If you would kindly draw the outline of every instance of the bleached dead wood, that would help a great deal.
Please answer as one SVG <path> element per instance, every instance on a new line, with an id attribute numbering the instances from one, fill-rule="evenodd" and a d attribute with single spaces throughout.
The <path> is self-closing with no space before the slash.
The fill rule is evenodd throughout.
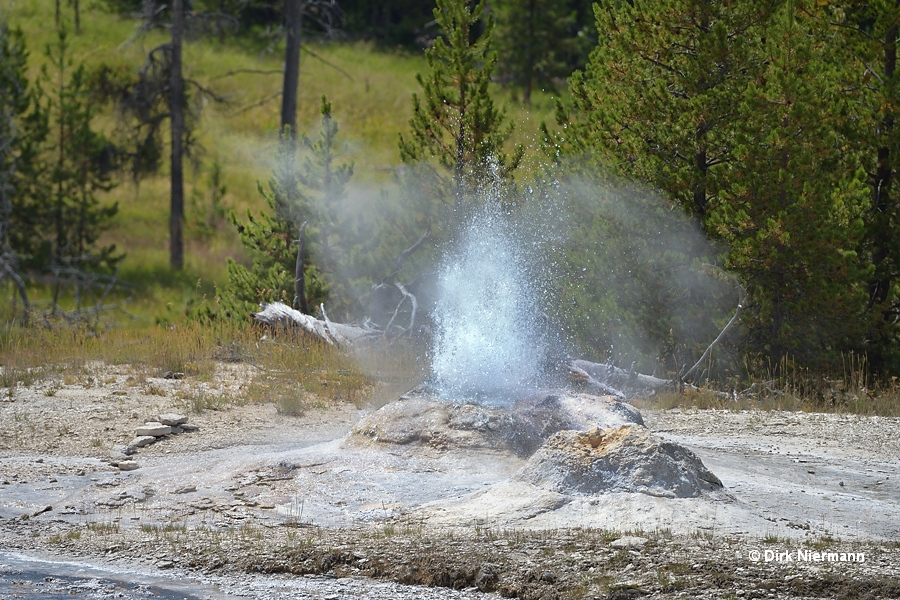
<path id="1" fill-rule="evenodd" d="M 624 390 L 643 391 L 655 391 L 667 388 L 677 387 L 677 382 L 669 379 L 664 379 L 627 370 L 608 364 L 596 363 L 579 359 L 570 361 L 569 368 L 575 377 L 587 375 L 586 383 L 596 387 L 602 391 L 616 395 L 625 395 Z"/>
<path id="2" fill-rule="evenodd" d="M 343 345 L 348 345 L 366 338 L 380 335 L 380 331 L 329 321 L 326 314 L 323 321 L 293 309 L 282 302 L 261 305 L 262 311 L 253 314 L 254 319 L 260 322 L 273 327 L 282 327 L 290 329 L 300 329 L 330 344 Z"/>
<path id="3" fill-rule="evenodd" d="M 625 399 L 625 394 L 621 391 L 599 381 L 583 369 L 575 365 L 573 360 L 569 365 L 569 370 L 571 375 L 574 380 L 602 394 L 612 395 L 620 399 Z"/>
<path id="4" fill-rule="evenodd" d="M 746 290 L 738 283 L 739 301 L 735 313 L 713 342 L 709 345 L 700 358 L 688 371 L 681 376 L 681 380 L 684 381 L 692 377 L 699 369 L 702 365 L 708 361 L 714 348 L 724 339 L 727 334 L 738 322 L 746 303 Z"/>

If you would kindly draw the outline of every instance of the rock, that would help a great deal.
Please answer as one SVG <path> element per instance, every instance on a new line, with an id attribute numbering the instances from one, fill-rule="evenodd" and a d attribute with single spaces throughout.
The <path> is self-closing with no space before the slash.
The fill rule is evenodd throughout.
<path id="1" fill-rule="evenodd" d="M 172 426 L 171 429 L 171 434 L 176 435 L 180 434 L 184 432 L 183 428 L 179 426 Z"/>
<path id="2" fill-rule="evenodd" d="M 660 497 L 697 497 L 705 493 L 721 490 L 722 484 L 689 449 L 655 436 L 642 426 L 633 425 L 584 432 L 561 431 L 550 437 L 547 441 L 511 479 L 530 483 L 548 491 L 577 495 L 592 495 L 607 492 L 637 492 Z"/>
<path id="3" fill-rule="evenodd" d="M 215 508 L 216 504 L 211 498 L 207 497 L 202 498 L 190 503 L 190 506 L 196 509 L 201 510 L 210 510 Z"/>
<path id="4" fill-rule="evenodd" d="M 188 423 L 185 423 L 180 426 L 183 431 L 186 432 L 195 432 L 199 430 L 201 428 L 197 425 Z"/>
<path id="5" fill-rule="evenodd" d="M 186 416 L 174 413 L 165 413 L 158 416 L 158 422 L 164 425 L 173 426 L 177 426 L 187 422 L 188 418 Z"/>
<path id="6" fill-rule="evenodd" d="M 112 451 L 114 455 L 116 454 L 120 454 L 124 456 L 128 456 L 132 455 L 136 453 L 136 448 L 133 444 L 127 445 L 118 445 L 114 446 Z"/>
<path id="7" fill-rule="evenodd" d="M 128 446 L 132 448 L 138 448 L 150 445 L 156 442 L 157 438 L 151 435 L 140 435 L 129 442 Z"/>
<path id="8" fill-rule="evenodd" d="M 196 486 L 192 485 L 188 485 L 190 486 L 184 486 L 175 490 L 174 494 L 184 494 L 189 493 L 196 492 Z"/>
<path id="9" fill-rule="evenodd" d="M 108 457 L 101 459 L 112 466 L 116 466 L 120 461 L 128 460 L 129 456 L 121 452 L 113 450 Z"/>
<path id="10" fill-rule="evenodd" d="M 531 456 L 551 434 L 564 430 L 582 430 L 598 425 L 604 428 L 627 424 L 642 424 L 642 417 L 637 409 L 612 397 L 601 397 L 571 392 L 543 393 L 506 404 L 489 405 L 470 403 L 455 403 L 441 399 L 424 389 L 417 389 L 365 417 L 353 429 L 345 444 L 352 445 L 383 444 L 396 445 L 426 445 L 439 450 L 489 449 L 511 451 L 523 457 Z"/>
<path id="11" fill-rule="evenodd" d="M 130 460 L 120 461 L 117 465 L 120 471 L 131 471 L 135 470 L 139 468 L 138 462 L 128 459 Z"/>
<path id="12" fill-rule="evenodd" d="M 482 592 L 493 592 L 496 588 L 501 570 L 498 565 L 491 563 L 483 563 L 476 576 L 473 583 Z"/>
<path id="13" fill-rule="evenodd" d="M 148 422 L 143 426 L 136 428 L 135 433 L 136 436 L 149 436 L 160 437 L 171 433 L 171 427 L 158 422 Z"/>
<path id="14" fill-rule="evenodd" d="M 635 536 L 624 536 L 611 542 L 609 547 L 620 549 L 641 548 L 648 542 L 647 538 Z"/>

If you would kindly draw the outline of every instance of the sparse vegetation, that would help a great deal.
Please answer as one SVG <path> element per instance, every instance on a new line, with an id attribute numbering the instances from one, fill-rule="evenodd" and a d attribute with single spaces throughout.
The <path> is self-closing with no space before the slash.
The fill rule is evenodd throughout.
<path id="1" fill-rule="evenodd" d="M 807 369 L 799 368 L 791 358 L 784 358 L 776 369 L 772 369 L 769 376 L 750 381 L 734 382 L 730 392 L 723 391 L 720 386 L 695 389 L 687 388 L 682 392 L 670 391 L 634 400 L 636 406 L 663 409 L 681 408 L 747 410 L 753 409 L 857 414 L 895 417 L 900 415 L 900 381 L 895 376 L 885 380 L 872 378 L 865 356 L 848 354 L 843 357 L 843 372 L 834 377 L 823 377 Z"/>

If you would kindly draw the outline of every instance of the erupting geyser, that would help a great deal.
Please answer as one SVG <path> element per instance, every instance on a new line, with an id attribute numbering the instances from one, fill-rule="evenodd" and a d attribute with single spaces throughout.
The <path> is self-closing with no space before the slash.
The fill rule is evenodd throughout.
<path id="1" fill-rule="evenodd" d="M 439 275 L 439 294 L 434 316 L 436 326 L 432 362 L 433 384 L 443 397 L 459 401 L 473 400 L 481 403 L 504 404 L 536 388 L 542 374 L 547 345 L 544 338 L 535 273 L 531 272 L 526 249 L 517 238 L 515 228 L 496 200 L 492 199 L 475 211 L 463 228 L 455 246 L 445 257 Z"/>

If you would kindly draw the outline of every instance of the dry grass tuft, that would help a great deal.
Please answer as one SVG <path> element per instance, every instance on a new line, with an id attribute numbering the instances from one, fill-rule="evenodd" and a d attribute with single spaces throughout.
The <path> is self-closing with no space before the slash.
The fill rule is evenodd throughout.
<path id="1" fill-rule="evenodd" d="M 730 393 L 707 387 L 698 390 L 686 389 L 683 393 L 665 392 L 632 401 L 636 406 L 661 409 L 684 408 L 746 410 L 752 409 L 856 414 L 895 417 L 900 416 L 900 382 L 897 377 L 878 379 L 872 376 L 865 356 L 850 354 L 843 357 L 842 371 L 832 376 L 822 376 L 801 368 L 792 359 L 785 359 L 766 377 L 735 385 Z"/>
<path id="2" fill-rule="evenodd" d="M 222 409 L 235 402 L 256 402 L 275 403 L 280 414 L 297 415 L 341 402 L 350 402 L 360 407 L 374 401 L 382 404 L 415 386 L 422 379 L 421 350 L 400 344 L 376 348 L 366 352 L 349 352 L 299 333 L 283 332 L 274 337 L 264 336 L 264 330 L 251 324 L 224 322 L 209 324 L 188 322 L 172 326 L 153 326 L 143 329 L 114 329 L 98 335 L 78 329 L 12 328 L 0 334 L 0 394 L 13 397 L 20 386 L 28 387 L 45 380 L 92 386 L 102 385 L 101 364 L 129 366 L 125 386 L 141 388 L 147 394 L 166 396 L 172 392 L 157 379 L 166 376 L 183 377 L 197 384 L 174 394 L 191 413 Z M 244 363 L 248 383 L 237 393 L 226 397 L 214 391 L 217 371 L 225 363 Z M 45 395 L 54 396 L 54 384 L 50 384 Z"/>

